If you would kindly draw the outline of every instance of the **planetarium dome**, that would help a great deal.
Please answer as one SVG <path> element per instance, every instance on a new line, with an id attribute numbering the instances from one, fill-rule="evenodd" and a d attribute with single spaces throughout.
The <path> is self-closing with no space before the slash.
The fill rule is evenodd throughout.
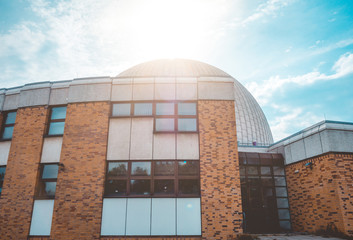
<path id="1" fill-rule="evenodd" d="M 161 59 L 142 63 L 130 68 L 120 74 L 115 78 L 159 78 L 163 77 L 190 78 L 197 78 L 199 81 L 204 78 L 213 81 L 222 82 L 222 79 L 228 81 L 231 79 L 234 83 L 234 94 L 237 131 L 237 137 L 240 145 L 269 145 L 273 143 L 273 137 L 267 120 L 261 108 L 255 99 L 251 94 L 244 86 L 231 76 L 223 71 L 211 65 L 197 61 L 182 59 Z"/>

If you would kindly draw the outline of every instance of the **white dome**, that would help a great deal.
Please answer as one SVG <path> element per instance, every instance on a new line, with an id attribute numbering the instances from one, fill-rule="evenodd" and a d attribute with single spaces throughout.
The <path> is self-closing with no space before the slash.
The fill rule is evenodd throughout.
<path id="1" fill-rule="evenodd" d="M 237 136 L 238 140 L 241 145 L 249 145 L 256 141 L 256 145 L 269 145 L 273 143 L 273 137 L 266 118 L 262 110 L 256 100 L 244 86 L 225 72 L 215 67 L 208 64 L 196 61 L 183 59 L 176 59 L 170 60 L 163 59 L 159 60 L 151 61 L 137 65 L 123 72 L 116 77 L 119 78 L 128 78 L 151 77 L 222 77 L 231 78 L 234 80 L 235 98 L 235 109 L 237 129 Z"/>

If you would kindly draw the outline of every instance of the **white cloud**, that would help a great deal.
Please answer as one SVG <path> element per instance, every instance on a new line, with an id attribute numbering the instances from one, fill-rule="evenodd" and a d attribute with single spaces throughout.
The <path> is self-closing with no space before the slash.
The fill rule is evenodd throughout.
<path id="1" fill-rule="evenodd" d="M 341 56 L 335 63 L 331 69 L 336 73 L 328 75 L 315 71 L 301 75 L 292 77 L 282 78 L 279 75 L 270 77 L 269 79 L 261 83 L 253 82 L 247 84 L 247 87 L 250 91 L 260 103 L 262 105 L 266 105 L 269 101 L 273 94 L 281 89 L 286 85 L 290 84 L 305 85 L 309 85 L 314 83 L 318 81 L 324 81 L 336 79 L 340 78 L 353 73 L 353 54 L 348 52 Z"/>
<path id="2" fill-rule="evenodd" d="M 266 16 L 273 16 L 275 17 L 277 12 L 282 8 L 288 5 L 290 1 L 278 0 L 268 0 L 267 2 L 258 6 L 258 7 L 253 14 L 247 17 L 242 23 L 244 25 L 248 23 L 256 21 Z"/>

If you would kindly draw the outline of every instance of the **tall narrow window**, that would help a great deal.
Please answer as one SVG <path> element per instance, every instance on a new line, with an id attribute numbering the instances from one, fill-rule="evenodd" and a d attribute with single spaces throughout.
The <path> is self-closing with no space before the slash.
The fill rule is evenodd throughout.
<path id="1" fill-rule="evenodd" d="M 0 166 L 0 197 L 1 195 L 3 184 L 4 179 L 6 168 L 6 166 Z"/>
<path id="2" fill-rule="evenodd" d="M 53 107 L 51 110 L 49 122 L 49 126 L 48 135 L 63 135 L 64 131 L 65 122 L 66 114 L 67 107 L 65 106 L 61 107 Z"/>
<path id="3" fill-rule="evenodd" d="M 2 139 L 6 140 L 11 139 L 12 139 L 13 131 L 15 123 L 16 117 L 16 112 L 8 112 L 7 114 L 6 112 L 4 124 L 3 126 Z"/>
<path id="4" fill-rule="evenodd" d="M 54 198 L 56 189 L 56 185 L 58 172 L 58 164 L 42 164 L 41 167 L 40 172 L 40 176 L 38 184 L 37 193 L 37 198 L 43 199 L 44 198 L 45 199 L 50 198 L 48 199 Z"/>

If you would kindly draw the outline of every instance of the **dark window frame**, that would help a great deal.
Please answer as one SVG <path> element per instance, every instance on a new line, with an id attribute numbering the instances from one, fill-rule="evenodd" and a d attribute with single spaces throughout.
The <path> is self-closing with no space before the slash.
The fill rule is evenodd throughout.
<path id="1" fill-rule="evenodd" d="M 48 118 L 48 122 L 47 126 L 46 133 L 45 137 L 53 137 L 62 136 L 64 135 L 65 127 L 66 118 L 67 110 L 67 105 L 54 105 L 56 106 L 51 106 L 49 111 Z M 55 123 L 56 122 L 64 122 L 64 130 L 62 134 L 49 134 L 50 127 L 51 123 Z M 62 107 L 66 107 L 66 111 L 65 118 L 57 119 L 51 119 L 53 110 L 55 108 L 59 108 Z"/>
<path id="2" fill-rule="evenodd" d="M 53 182 L 57 183 L 57 178 L 47 178 L 43 179 L 43 175 L 44 167 L 48 165 L 57 165 L 58 167 L 58 174 L 59 172 L 60 167 L 59 163 L 40 163 L 39 166 L 39 173 L 36 187 L 35 196 L 35 200 L 48 199 L 55 199 L 56 188 L 55 191 L 55 192 L 53 196 L 45 196 L 40 194 L 41 190 L 41 187 L 46 185 L 43 183 L 49 182 Z"/>
<path id="3" fill-rule="evenodd" d="M 106 174 L 104 192 L 104 198 L 161 198 L 193 198 L 201 196 L 200 185 L 200 165 L 199 160 L 118 160 L 114 161 L 107 161 L 106 168 Z M 106 193 L 106 186 L 109 180 L 121 180 L 126 181 L 126 194 L 122 195 L 115 195 Z M 145 195 L 131 194 L 131 180 L 150 180 L 150 193 Z M 126 176 L 120 176 L 108 177 L 109 162 L 119 162 L 128 163 L 127 174 Z M 155 193 L 154 184 L 155 180 L 174 180 L 174 193 L 167 194 Z M 132 162 L 150 162 L 151 166 L 151 174 L 148 176 L 132 176 Z M 198 194 L 185 194 L 179 193 L 179 180 L 197 180 L 198 186 Z M 186 161 L 192 161 L 198 163 L 197 170 L 197 174 L 193 175 L 179 175 L 178 163 Z M 165 175 L 161 176 L 155 175 L 155 168 L 156 162 L 174 162 L 174 175 Z"/>
<path id="4" fill-rule="evenodd" d="M 13 135 L 12 133 L 11 138 L 4 138 L 3 135 L 5 131 L 6 128 L 10 127 L 14 127 L 16 123 L 6 124 L 7 118 L 9 113 L 14 113 L 15 111 L 16 115 L 15 121 L 16 121 L 17 115 L 17 110 L 14 111 L 9 111 L 1 113 L 3 114 L 3 118 L 1 130 L 1 136 L 0 141 L 8 141 L 12 140 Z"/>

